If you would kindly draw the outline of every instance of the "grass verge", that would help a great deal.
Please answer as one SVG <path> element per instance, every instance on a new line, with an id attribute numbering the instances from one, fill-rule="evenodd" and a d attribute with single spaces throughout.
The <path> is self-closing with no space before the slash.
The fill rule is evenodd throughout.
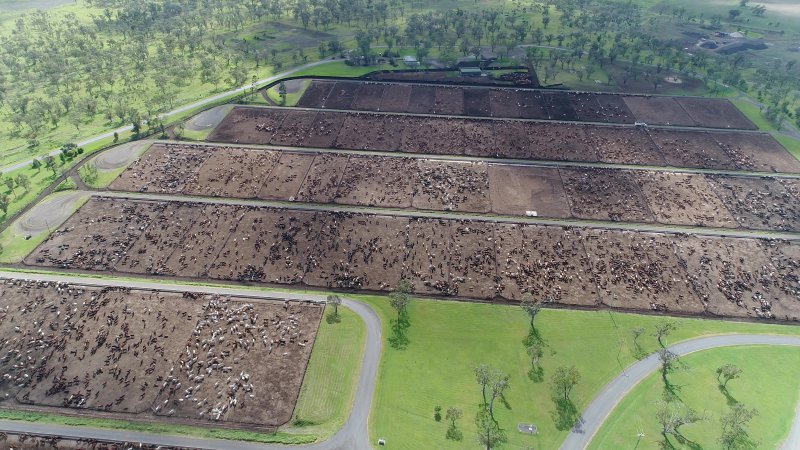
<path id="1" fill-rule="evenodd" d="M 744 100 L 731 100 L 732 103 L 749 119 L 757 126 L 759 130 L 770 132 L 778 131 L 762 114 L 758 106 L 752 104 Z"/>
<path id="2" fill-rule="evenodd" d="M 772 136 L 777 140 L 794 156 L 800 161 L 800 140 L 788 136 L 776 134 Z"/>
<path id="3" fill-rule="evenodd" d="M 322 440 L 329 438 L 343 426 L 352 408 L 366 341 L 366 326 L 358 315 L 346 308 L 339 306 L 340 322 L 328 322 L 327 317 L 332 311 L 332 307 L 326 307 L 326 312 L 322 320 L 290 426 L 282 430 L 288 433 L 299 432 L 316 435 Z"/>
<path id="4" fill-rule="evenodd" d="M 31 422 L 46 423 L 62 425 L 115 429 L 159 434 L 180 435 L 207 438 L 236 440 L 263 443 L 300 444 L 315 442 L 316 438 L 312 436 L 302 435 L 292 435 L 280 432 L 274 433 L 262 433 L 238 430 L 227 430 L 212 428 L 204 428 L 163 423 L 144 423 L 105 419 L 82 418 L 43 413 L 5 410 L 0 410 L 0 419 L 9 420 L 21 420 Z"/>
<path id="5" fill-rule="evenodd" d="M 0 263 L 19 263 L 51 234 L 44 232 L 38 234 L 27 239 L 24 235 L 20 234 L 15 230 L 15 226 L 12 224 L 0 233 L 0 245 L 4 249 L 0 255 Z M 75 212 L 91 197 L 87 195 L 75 203 L 74 210 Z M 48 198 L 61 194 L 52 194 Z"/>
<path id="6" fill-rule="evenodd" d="M 509 441 L 503 448 L 512 449 L 554 449 L 560 447 L 569 429 L 557 429 L 553 415 L 555 410 L 550 391 L 550 378 L 556 367 L 576 365 L 583 377 L 571 396 L 579 412 L 598 393 L 601 388 L 635 360 L 631 329 L 641 326 L 648 330 L 639 340 L 645 353 L 655 351 L 658 345 L 652 334 L 655 324 L 663 317 L 596 311 L 544 310 L 537 319 L 537 327 L 547 344 L 542 360 L 544 382 L 534 382 L 529 377 L 530 362 L 522 342 L 528 331 L 527 317 L 519 307 L 443 301 L 414 300 L 410 306 L 411 327 L 408 331 L 409 345 L 405 351 L 385 347 L 371 420 L 372 439 L 383 438 L 395 449 L 435 448 L 444 450 L 471 447 L 477 438 L 474 420 L 481 397 L 480 387 L 476 384 L 473 369 L 476 365 L 485 363 L 509 375 L 511 384 L 505 395 L 509 406 L 497 405 L 495 414 L 500 424 L 507 432 Z M 678 329 L 669 336 L 668 344 L 699 336 L 729 333 L 749 333 L 800 334 L 800 328 L 792 326 L 675 318 Z M 445 439 L 447 423 L 434 421 L 434 406 L 461 408 L 464 414 L 458 425 L 465 435 L 462 443 Z M 362 297 L 376 308 L 383 320 L 384 336 L 390 336 L 388 324 L 394 313 L 384 297 Z M 518 433 L 515 426 L 520 423 L 534 423 L 540 428 L 537 436 Z"/>
<path id="7" fill-rule="evenodd" d="M 724 348 L 702 351 L 682 358 L 688 368 L 670 375 L 670 381 L 680 387 L 678 394 L 683 404 L 708 417 L 705 421 L 682 427 L 681 432 L 699 448 L 719 448 L 717 440 L 721 431 L 720 418 L 727 413 L 729 402 L 737 401 L 749 408 L 755 407 L 759 413 L 748 426 L 750 437 L 760 443 L 759 448 L 779 448 L 781 442 L 788 435 L 794 416 L 800 382 L 796 375 L 800 370 L 800 352 L 795 348 L 782 347 L 753 346 L 749 347 Z M 611 414 L 590 445 L 589 449 L 631 448 L 635 445 L 638 433 L 644 433 L 639 449 L 660 449 L 661 429 L 656 418 L 659 402 L 662 398 L 663 386 L 660 373 L 656 372 L 648 377 L 628 394 Z M 727 387 L 728 398 L 718 385 L 715 372 L 718 367 L 729 363 L 734 364 L 743 370 L 741 377 L 730 382 Z M 672 437 L 671 442 L 675 448 L 684 448 Z"/>

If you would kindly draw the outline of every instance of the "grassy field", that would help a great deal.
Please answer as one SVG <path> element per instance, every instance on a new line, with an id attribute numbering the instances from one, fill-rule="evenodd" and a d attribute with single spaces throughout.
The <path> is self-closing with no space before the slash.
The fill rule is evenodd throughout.
<path id="1" fill-rule="evenodd" d="M 795 139 L 791 137 L 780 135 L 774 135 L 775 138 L 791 153 L 797 158 L 800 159 L 800 140 Z"/>
<path id="2" fill-rule="evenodd" d="M 542 359 L 545 381 L 537 383 L 528 379 L 529 359 L 521 342 L 527 333 L 527 318 L 519 307 L 438 301 L 414 300 L 410 306 L 411 324 L 409 331 L 410 346 L 402 351 L 385 347 L 371 423 L 372 439 L 383 438 L 395 449 L 417 449 L 423 446 L 440 449 L 472 448 L 476 438 L 474 420 L 481 397 L 480 389 L 474 380 L 473 369 L 478 364 L 486 363 L 510 375 L 510 387 L 507 393 L 509 408 L 498 406 L 495 412 L 501 426 L 508 431 L 509 443 L 502 448 L 523 449 L 532 446 L 537 449 L 557 449 L 568 432 L 556 429 L 551 413 L 554 409 L 550 393 L 550 377 L 556 367 L 576 365 L 583 376 L 571 397 L 580 411 L 603 386 L 635 360 L 630 329 L 640 325 L 648 329 L 639 341 L 647 351 L 654 351 L 658 346 L 651 334 L 660 317 L 618 313 L 559 310 L 544 310 L 537 319 L 539 329 L 548 346 Z M 679 329 L 666 340 L 671 343 L 698 336 L 725 333 L 763 333 L 800 334 L 799 327 L 689 319 L 675 319 Z M 464 433 L 464 442 L 453 442 L 445 439 L 446 424 L 433 419 L 435 406 L 461 408 L 465 414 L 458 424 Z M 389 335 L 387 324 L 393 312 L 384 298 L 367 297 L 368 301 L 376 307 L 384 321 L 384 335 Z M 515 426 L 520 423 L 535 423 L 541 432 L 535 437 L 518 433 Z"/>
<path id="3" fill-rule="evenodd" d="M 0 263 L 18 263 L 21 261 L 42 242 L 47 239 L 49 233 L 41 233 L 28 239 L 23 235 L 17 233 L 13 224 L 0 233 L 0 245 L 4 249 L 0 255 Z M 77 211 L 89 198 L 88 194 L 75 204 L 74 210 Z M 55 193 L 45 198 L 50 198 L 60 195 L 66 195 L 61 193 Z"/>
<path id="4" fill-rule="evenodd" d="M 760 130 L 770 132 L 778 131 L 761 113 L 759 107 L 743 100 L 732 100 L 732 103 L 754 123 Z"/>
<path id="5" fill-rule="evenodd" d="M 755 407 L 759 412 L 748 428 L 752 439 L 759 442 L 759 448 L 776 449 L 787 436 L 792 423 L 800 389 L 800 379 L 796 376 L 800 371 L 800 352 L 795 348 L 754 346 L 749 347 L 724 348 L 698 352 L 682 359 L 689 367 L 670 376 L 671 381 L 680 387 L 679 395 L 683 404 L 707 415 L 708 420 L 680 428 L 685 437 L 697 443 L 696 449 L 710 449 L 719 448 L 717 440 L 721 430 L 719 420 L 728 410 L 728 400 L 718 387 L 715 370 L 726 363 L 735 364 L 743 370 L 741 377 L 728 383 L 728 395 L 750 408 Z M 639 433 L 645 433 L 638 449 L 659 449 L 661 427 L 655 417 L 663 391 L 663 383 L 659 373 L 654 373 L 628 394 L 609 417 L 592 442 L 590 449 L 633 448 Z M 673 437 L 672 442 L 676 448 L 684 448 Z"/>
<path id="6" fill-rule="evenodd" d="M 351 410 L 357 384 L 366 338 L 366 327 L 358 315 L 343 306 L 339 308 L 341 323 L 329 323 L 326 318 L 332 311 L 332 307 L 326 307 L 326 315 L 322 320 L 292 421 L 293 426 L 288 427 L 283 431 L 317 435 L 321 440 L 330 437 L 344 425 Z"/>

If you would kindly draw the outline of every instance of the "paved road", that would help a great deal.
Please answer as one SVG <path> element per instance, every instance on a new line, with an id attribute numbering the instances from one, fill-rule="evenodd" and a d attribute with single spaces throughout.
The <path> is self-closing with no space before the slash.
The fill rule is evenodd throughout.
<path id="1" fill-rule="evenodd" d="M 621 400 L 639 383 L 659 367 L 658 354 L 653 354 L 645 359 L 639 361 L 625 369 L 622 373 L 605 386 L 601 392 L 595 397 L 582 414 L 581 421 L 570 434 L 561 447 L 562 450 L 578 450 L 586 448 L 603 423 Z M 721 335 L 688 340 L 670 347 L 670 350 L 680 356 L 704 350 L 722 347 L 749 345 L 777 345 L 800 346 L 800 337 L 794 336 L 760 335 Z M 793 435 L 794 441 L 787 440 L 788 448 L 796 449 L 800 447 L 799 435 Z M 795 429 L 800 425 L 795 422 Z"/>
<path id="2" fill-rule="evenodd" d="M 251 88 L 254 84 L 250 83 L 245 86 L 235 89 L 217 94 L 199 101 L 180 107 L 166 113 L 160 114 L 159 118 L 163 119 L 178 114 L 212 103 L 231 95 L 237 94 Z M 262 85 L 267 84 L 280 78 L 283 78 L 308 68 L 328 63 L 332 61 L 327 59 L 302 65 L 281 73 L 256 81 L 256 85 Z M 85 140 L 77 143 L 77 145 L 82 147 L 109 137 L 113 136 L 115 132 L 120 133 L 131 130 L 132 126 L 128 125 Z M 7 172 L 31 165 L 32 159 L 20 162 L 1 168 L 0 171 Z M 56 149 L 48 154 L 56 157 L 60 150 Z M 41 155 L 40 158 L 45 155 Z"/>
<path id="3" fill-rule="evenodd" d="M 84 191 L 100 197 L 158 201 L 176 201 L 212 204 L 242 205 L 290 209 L 300 211 L 346 212 L 401 217 L 423 217 L 483 221 L 491 221 L 501 223 L 524 223 L 555 226 L 567 226 L 663 233 L 687 233 L 697 235 L 792 240 L 800 240 L 800 233 L 790 232 L 751 230 L 689 226 L 651 224 L 647 223 L 619 222 L 576 219 L 565 219 L 519 216 L 509 216 L 480 213 L 407 209 L 331 204 L 211 197 L 203 197 L 169 194 L 133 192 L 98 191 Z"/>
<path id="4" fill-rule="evenodd" d="M 799 401 L 795 414 L 795 418 L 790 433 L 788 437 L 784 442 L 782 446 L 782 450 L 795 450 L 800 449 L 800 403 Z"/>
<path id="5" fill-rule="evenodd" d="M 378 366 L 380 361 L 382 340 L 380 319 L 375 311 L 365 303 L 345 298 L 343 304 L 364 319 L 367 329 L 366 345 L 353 408 L 349 417 L 343 428 L 327 441 L 314 444 L 291 446 L 290 449 L 309 450 L 370 450 L 368 422 L 374 395 Z M 147 443 L 154 445 L 220 450 L 286 450 L 287 446 L 250 443 L 226 440 L 196 438 L 129 431 L 66 426 L 17 421 L 0 421 L 0 431 L 29 433 Z M 27 274 L 15 272 L 0 271 L 0 278 L 23 278 L 31 280 L 61 282 L 94 286 L 107 286 L 182 292 L 187 291 L 247 297 L 256 301 L 261 300 L 286 299 L 323 302 L 327 299 L 325 295 L 291 293 L 265 292 L 238 288 L 156 283 L 144 281 L 102 279 L 87 277 L 50 274 Z"/>

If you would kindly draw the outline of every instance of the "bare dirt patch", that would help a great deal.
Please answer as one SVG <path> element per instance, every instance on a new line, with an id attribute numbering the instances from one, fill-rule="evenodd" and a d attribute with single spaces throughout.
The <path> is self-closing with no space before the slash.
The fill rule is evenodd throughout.
<path id="1" fill-rule="evenodd" d="M 758 128 L 727 99 L 697 98 L 676 98 L 676 100 L 693 120 L 701 127 L 741 129 L 751 130 L 755 130 Z"/>
<path id="2" fill-rule="evenodd" d="M 371 111 L 379 111 L 383 94 L 386 87 L 384 84 L 368 83 L 364 83 L 359 86 L 356 92 L 355 98 L 351 107 L 356 110 Z"/>
<path id="3" fill-rule="evenodd" d="M 306 90 L 296 105 L 300 107 L 318 108 L 322 108 L 326 101 L 336 82 L 314 80 Z"/>
<path id="4" fill-rule="evenodd" d="M 396 112 L 405 112 L 407 109 L 412 88 L 408 85 L 392 84 L 387 86 L 384 90 L 380 108 L 381 111 Z"/>
<path id="5" fill-rule="evenodd" d="M 549 217 L 566 218 L 571 216 L 569 206 L 561 179 L 557 169 L 538 168 L 525 166 L 503 165 L 497 165 L 491 164 L 488 169 L 490 193 L 492 204 L 492 211 L 501 214 L 525 215 L 529 212 L 534 213 L 538 216 Z"/>
<path id="6" fill-rule="evenodd" d="M 681 106 L 674 98 L 668 97 L 632 96 L 625 96 L 624 101 L 637 121 L 644 122 L 649 124 L 685 126 L 696 126 L 695 121 L 685 112 Z"/>
<path id="7" fill-rule="evenodd" d="M 346 82 L 340 81 L 335 83 L 326 100 L 324 106 L 327 109 L 350 109 L 355 98 L 356 92 L 360 84 L 356 82 Z"/>
<path id="8" fill-rule="evenodd" d="M 743 169 L 748 170 L 800 173 L 800 161 L 792 155 L 777 141 L 771 136 L 767 134 L 741 133 L 715 133 L 710 134 L 726 151 L 737 165 Z"/>
<path id="9" fill-rule="evenodd" d="M 245 143 L 268 144 L 289 111 L 276 109 L 248 107 L 235 107 L 225 119 L 209 136 L 207 140 L 213 142 Z"/>

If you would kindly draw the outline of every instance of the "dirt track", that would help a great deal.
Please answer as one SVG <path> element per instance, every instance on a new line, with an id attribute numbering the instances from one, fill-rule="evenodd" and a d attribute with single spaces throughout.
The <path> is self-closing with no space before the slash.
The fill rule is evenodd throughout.
<path id="1" fill-rule="evenodd" d="M 13 226 L 16 233 L 24 235 L 35 236 L 44 232 L 49 232 L 61 226 L 75 211 L 81 202 L 89 198 L 89 194 L 85 192 L 75 191 L 66 191 L 53 194 L 39 203 L 14 222 Z"/>

